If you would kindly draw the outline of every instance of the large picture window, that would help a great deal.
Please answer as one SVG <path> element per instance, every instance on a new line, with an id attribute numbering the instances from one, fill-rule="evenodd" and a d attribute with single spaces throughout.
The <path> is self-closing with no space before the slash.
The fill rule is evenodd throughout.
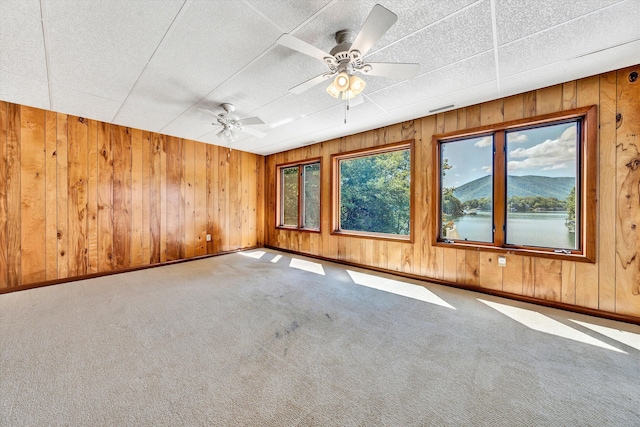
<path id="1" fill-rule="evenodd" d="M 333 232 L 370 237 L 394 238 L 401 240 L 411 240 L 411 193 L 412 177 L 411 141 L 378 148 L 339 154 L 332 156 L 333 178 Z"/>
<path id="2" fill-rule="evenodd" d="M 435 197 L 437 213 L 437 244 L 494 247 L 516 252 L 528 252 L 545 256 L 590 261 L 594 261 L 595 241 L 595 146 L 597 134 L 596 107 L 589 107 L 503 124 L 434 136 L 437 190 Z"/>
<path id="3" fill-rule="evenodd" d="M 278 192 L 277 227 L 292 228 L 315 231 L 320 231 L 320 162 L 317 158 L 307 163 L 282 165 L 277 166 Z"/>

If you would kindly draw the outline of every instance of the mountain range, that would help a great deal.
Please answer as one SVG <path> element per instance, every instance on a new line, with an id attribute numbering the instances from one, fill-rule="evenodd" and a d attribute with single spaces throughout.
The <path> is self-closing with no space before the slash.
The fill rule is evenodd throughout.
<path id="1" fill-rule="evenodd" d="M 571 190 L 575 185 L 576 179 L 572 177 L 551 177 L 528 175 L 530 176 L 514 176 L 510 175 L 508 178 L 508 197 L 519 196 L 525 197 L 530 196 L 540 196 L 550 198 L 554 197 L 560 200 L 564 200 L 568 197 Z M 491 176 L 487 175 L 465 184 L 457 188 L 452 194 L 462 202 L 469 200 L 487 197 L 491 197 L 492 186 L 491 183 Z"/>

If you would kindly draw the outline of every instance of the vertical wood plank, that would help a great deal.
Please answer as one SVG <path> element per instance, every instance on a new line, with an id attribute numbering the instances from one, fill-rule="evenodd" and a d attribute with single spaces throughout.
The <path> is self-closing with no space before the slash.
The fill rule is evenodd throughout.
<path id="1" fill-rule="evenodd" d="M 456 277 L 455 281 L 462 284 L 466 283 L 466 250 L 462 249 L 456 249 Z"/>
<path id="2" fill-rule="evenodd" d="M 151 241 L 150 260 L 151 265 L 161 262 L 161 254 L 164 248 L 161 247 L 161 235 L 162 213 L 164 209 L 162 207 L 163 200 L 161 195 L 162 189 L 162 175 L 163 169 L 161 165 L 162 159 L 162 153 L 164 152 L 162 135 L 153 133 L 150 147 L 151 151 L 150 171 L 149 206 L 150 237 Z"/>
<path id="3" fill-rule="evenodd" d="M 181 259 L 184 255 L 184 247 L 183 243 L 184 235 L 184 194 L 182 187 L 184 180 L 184 167 L 183 140 L 175 137 L 166 137 L 165 141 L 167 177 L 166 178 L 166 205 L 167 213 L 166 219 L 167 229 L 166 256 L 166 260 L 169 261 Z"/>
<path id="4" fill-rule="evenodd" d="M 473 286 L 480 286 L 480 266 L 479 251 L 475 250 L 466 250 L 465 261 L 465 284 Z"/>
<path id="5" fill-rule="evenodd" d="M 479 256 L 480 264 L 480 286 L 484 288 L 496 290 L 502 290 L 503 276 L 502 278 L 503 268 L 498 266 L 497 257 L 498 255 L 494 253 L 480 252 Z"/>
<path id="6" fill-rule="evenodd" d="M 523 258 L 524 257 L 508 253 L 504 255 L 506 258 L 506 267 L 503 268 L 503 291 L 512 293 L 518 295 L 523 295 L 523 281 L 522 283 L 523 276 L 522 272 L 523 266 Z"/>
<path id="7" fill-rule="evenodd" d="M 600 76 L 599 120 L 600 124 L 599 139 L 599 171 L 598 222 L 599 304 L 599 309 L 612 312 L 616 311 L 615 303 L 616 297 L 616 206 L 617 202 L 616 185 L 616 150 L 617 76 L 615 71 Z"/>
<path id="8" fill-rule="evenodd" d="M 504 107 L 504 102 L 502 98 L 497 100 L 491 101 L 480 104 L 481 112 L 481 126 L 489 125 L 502 122 L 504 119 L 503 109 Z"/>
<path id="9" fill-rule="evenodd" d="M 21 211 L 21 281 L 22 285 L 44 281 L 46 277 L 46 262 L 45 257 L 46 249 L 45 240 L 34 236 L 46 236 L 45 217 L 45 193 L 46 189 L 45 174 L 46 170 L 45 157 L 45 111 L 37 109 L 21 106 L 21 124 L 20 147 L 21 165 L 20 186 L 21 202 L 18 207 Z"/>
<path id="10" fill-rule="evenodd" d="M 256 157 L 256 180 L 257 178 L 256 195 L 256 246 L 262 246 L 265 242 L 265 205 L 266 201 L 265 196 L 266 196 L 265 181 L 265 157 L 258 155 Z M 318 245 L 321 247 L 322 240 L 320 235 L 318 238 Z M 328 179 L 328 177 L 323 175 L 321 179 Z"/>
<path id="11" fill-rule="evenodd" d="M 151 237 L 150 208 L 151 204 L 150 200 L 151 194 L 151 178 L 150 174 L 152 167 L 151 133 L 144 131 L 142 134 L 142 218 L 142 265 L 148 265 L 151 260 L 151 250 L 152 246 Z"/>
<path id="12" fill-rule="evenodd" d="M 57 213 L 58 233 L 57 231 L 58 275 L 59 279 L 69 277 L 68 246 L 69 245 L 68 206 L 68 116 L 63 114 L 57 114 L 57 200 Z"/>
<path id="13" fill-rule="evenodd" d="M 142 229 L 142 220 L 143 216 L 142 209 L 142 189 L 143 185 L 142 178 L 142 164 L 143 160 L 142 151 L 142 131 L 138 129 L 132 129 L 131 132 L 131 225 L 131 237 L 130 266 L 138 266 L 142 265 L 143 256 Z"/>
<path id="14" fill-rule="evenodd" d="M 183 156 L 185 162 L 184 167 L 184 182 L 183 186 L 184 196 L 184 210 L 185 214 L 184 221 L 184 258 L 192 258 L 195 254 L 196 243 L 195 240 L 196 236 L 195 229 L 195 141 L 191 140 L 185 139 L 183 143 Z"/>
<path id="15" fill-rule="evenodd" d="M 520 119 L 523 117 L 524 111 L 524 98 L 522 94 L 508 97 L 504 99 L 504 120 L 508 121 Z"/>
<path id="16" fill-rule="evenodd" d="M 227 251 L 230 249 L 229 242 L 229 220 L 228 197 L 229 167 L 230 155 L 229 150 L 222 147 L 218 147 L 218 177 L 219 181 L 218 202 L 218 212 L 219 232 L 217 236 L 219 251 Z"/>
<path id="17" fill-rule="evenodd" d="M 98 273 L 98 241 L 99 237 L 98 224 L 98 122 L 91 120 L 87 120 L 88 136 L 87 140 L 88 144 L 87 157 L 87 233 L 86 244 L 87 274 Z"/>
<path id="18" fill-rule="evenodd" d="M 4 288 L 8 286 L 7 245 L 8 241 L 7 236 L 7 216 L 8 212 L 7 199 L 7 168 L 8 162 L 7 151 L 8 105 L 5 101 L 0 101 L 0 288 Z"/>
<path id="19" fill-rule="evenodd" d="M 523 277 L 522 281 L 523 285 L 523 295 L 532 297 L 535 296 L 535 274 L 534 259 L 531 257 L 523 257 L 523 264 L 522 269 Z"/>
<path id="20" fill-rule="evenodd" d="M 576 81 L 570 81 L 572 82 L 567 82 L 562 85 L 562 109 L 565 110 L 573 109 L 577 107 L 577 86 Z"/>
<path id="21" fill-rule="evenodd" d="M 69 117 L 68 124 L 68 224 L 69 228 L 68 251 L 69 273 L 70 277 L 86 275 L 88 271 L 87 248 L 87 206 L 88 202 L 87 195 L 88 167 L 88 131 L 87 120 L 81 117 Z"/>
<path id="22" fill-rule="evenodd" d="M 207 228 L 207 170 L 208 165 L 207 154 L 207 145 L 200 142 L 195 142 L 194 155 L 195 164 L 194 181 L 194 197 L 195 219 L 194 227 L 195 233 L 195 256 L 205 255 L 207 252 L 206 238 Z"/>
<path id="23" fill-rule="evenodd" d="M 167 261 L 167 181 L 167 146 L 171 141 L 169 137 L 164 137 L 163 135 L 161 142 L 162 143 L 160 155 L 160 256 L 161 262 Z"/>
<path id="24" fill-rule="evenodd" d="M 598 278 L 599 274 L 599 264 L 583 263 L 576 263 L 576 305 L 597 309 L 599 300 Z M 577 106 L 580 107 L 598 104 L 600 91 L 599 88 L 599 77 L 595 76 L 584 79 L 577 80 Z M 595 187 L 599 187 L 598 181 Z"/>
<path id="25" fill-rule="evenodd" d="M 207 233 L 211 236 L 211 240 L 207 244 L 207 252 L 211 254 L 219 252 L 219 241 L 218 236 L 220 232 L 218 223 L 219 207 L 219 176 L 218 147 L 211 145 L 207 145 L 207 154 L 208 158 L 207 171 L 207 188 L 208 206 Z"/>
<path id="26" fill-rule="evenodd" d="M 21 175 L 20 171 L 21 167 L 20 114 L 20 106 L 13 104 L 7 104 L 7 119 L 6 152 L 7 162 L 6 166 L 7 208 L 7 271 L 8 277 L 7 282 L 9 287 L 20 286 L 22 277 L 21 270 L 21 212 L 20 208 L 21 202 L 21 186 L 20 181 Z"/>
<path id="27" fill-rule="evenodd" d="M 536 98 L 536 91 L 530 91 L 532 92 L 527 92 L 523 94 L 523 117 L 533 117 L 537 115 L 536 106 L 537 103 Z"/>
<path id="28" fill-rule="evenodd" d="M 46 219 L 45 232 L 45 261 L 46 275 L 45 280 L 54 280 L 58 278 L 57 259 L 57 168 L 57 159 L 56 155 L 57 145 L 56 135 L 57 129 L 57 114 L 48 110 L 45 114 L 45 157 L 46 169 L 45 178 L 46 182 L 45 195 L 45 221 Z M 0 166 L 3 170 L 0 174 L 0 213 L 0 242 L 6 241 L 2 238 L 2 188 L 4 181 L 2 174 L 5 168 Z M 1 268 L 2 260 L 2 242 L 0 245 L 0 271 L 5 271 Z M 0 146 L 0 165 L 4 165 L 1 152 L 3 148 Z M 4 143 L 0 129 L 0 145 Z M 2 287 L 3 280 L 0 277 L 0 287 Z M 0 109 L 0 116 L 2 112 Z"/>
<path id="29" fill-rule="evenodd" d="M 640 126 L 640 81 L 630 79 L 630 72 L 640 73 L 640 65 L 617 71 L 617 113 L 621 115 L 616 135 L 617 142 L 616 161 L 617 216 L 616 239 L 616 299 L 615 308 L 617 313 L 639 315 L 640 309 Z"/>
<path id="30" fill-rule="evenodd" d="M 98 206 L 98 272 L 112 271 L 113 267 L 113 235 L 114 231 L 113 216 L 113 159 L 112 136 L 112 126 L 105 123 L 99 123 L 98 128 L 98 178 L 97 200 Z"/>
<path id="31" fill-rule="evenodd" d="M 242 188 L 239 181 L 242 173 L 241 166 L 241 152 L 237 150 L 232 150 L 229 163 L 229 176 L 228 187 L 229 203 L 228 207 L 229 217 L 229 240 L 230 250 L 239 249 L 241 241 L 242 219 Z"/>
<path id="32" fill-rule="evenodd" d="M 563 85 L 555 85 L 553 86 L 547 87 L 536 91 L 536 113 L 539 115 L 557 112 L 562 110 L 563 100 Z"/>
<path id="33" fill-rule="evenodd" d="M 562 303 L 575 304 L 575 293 L 576 289 L 575 270 L 576 263 L 571 261 L 562 261 L 562 269 L 561 298 Z"/>
<path id="34" fill-rule="evenodd" d="M 535 262 L 534 285 L 535 289 L 534 297 L 542 299 L 556 301 L 561 301 L 562 285 L 562 261 L 542 258 L 536 258 Z"/>
<path id="35" fill-rule="evenodd" d="M 131 166 L 132 159 L 131 152 L 131 129 L 119 126 L 113 126 L 112 132 L 113 140 L 113 172 L 114 176 L 113 181 L 113 246 L 114 268 L 119 269 L 130 267 L 131 257 L 131 191 L 132 187 Z"/>

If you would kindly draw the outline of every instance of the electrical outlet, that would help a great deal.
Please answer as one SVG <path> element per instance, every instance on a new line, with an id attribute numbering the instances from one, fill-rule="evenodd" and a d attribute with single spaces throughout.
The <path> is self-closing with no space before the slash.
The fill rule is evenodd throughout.
<path id="1" fill-rule="evenodd" d="M 206 237 L 206 241 L 208 241 L 208 242 L 212 240 L 211 235 L 212 234 L 207 234 Z"/>
<path id="2" fill-rule="evenodd" d="M 504 256 L 498 256 L 498 265 L 501 267 L 506 267 L 506 257 Z"/>

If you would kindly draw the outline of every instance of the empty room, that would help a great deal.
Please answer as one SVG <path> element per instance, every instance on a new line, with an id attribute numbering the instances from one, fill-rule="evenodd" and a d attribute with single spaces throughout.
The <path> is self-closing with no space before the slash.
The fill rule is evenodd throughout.
<path id="1" fill-rule="evenodd" d="M 0 426 L 638 426 L 640 411 L 640 0 L 0 0 Z"/>

